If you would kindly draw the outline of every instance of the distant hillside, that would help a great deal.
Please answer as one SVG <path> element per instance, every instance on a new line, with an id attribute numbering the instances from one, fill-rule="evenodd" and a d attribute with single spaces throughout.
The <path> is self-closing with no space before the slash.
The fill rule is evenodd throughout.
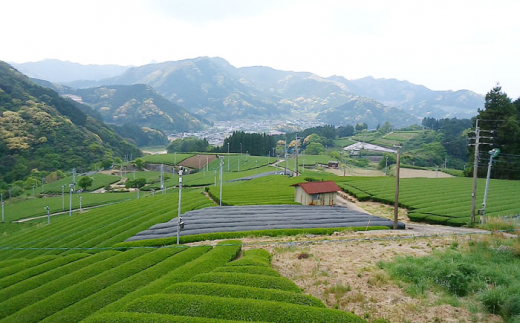
<path id="1" fill-rule="evenodd" d="M 323 120 L 325 111 L 331 111 L 361 99 L 355 110 L 349 110 L 351 120 L 360 120 L 371 113 L 367 110 L 380 112 L 373 115 L 374 122 L 382 124 L 386 121 L 397 120 L 395 126 L 407 126 L 406 122 L 429 116 L 439 118 L 453 117 L 466 118 L 476 115 L 477 109 L 483 107 L 484 97 L 468 90 L 454 91 L 433 91 L 423 86 L 393 79 L 375 79 L 371 77 L 355 80 L 349 80 L 339 76 L 324 78 L 308 72 L 296 72 L 275 70 L 269 67 L 259 66 L 236 68 L 221 58 L 198 57 L 199 58 L 133 67 L 117 76 L 97 81 L 93 80 L 84 80 L 66 83 L 78 88 L 95 86 L 145 84 L 152 87 L 164 97 L 191 112 L 211 120 L 231 120 L 251 118 L 294 117 L 316 118 L 319 114 Z M 404 111 L 397 113 L 403 118 L 395 118 L 396 110 L 387 107 L 397 108 Z M 378 111 L 379 105 L 387 108 Z"/>
<path id="2" fill-rule="evenodd" d="M 130 124 L 173 132 L 184 132 L 201 130 L 205 124 L 210 123 L 202 118 L 198 118 L 179 106 L 166 99 L 157 93 L 149 86 L 141 84 L 134 85 L 125 85 L 109 86 L 85 89 L 79 89 L 71 92 L 81 98 L 82 102 L 91 106 L 102 115 L 104 121 L 108 123 L 112 123 L 117 125 Z"/>
<path id="3" fill-rule="evenodd" d="M 81 170 L 86 170 L 90 164 L 114 157 L 127 155 L 140 156 L 140 152 L 137 148 L 120 137 L 115 131 L 81 111 L 77 105 L 68 100 L 62 98 L 53 90 L 39 86 L 9 65 L 0 61 L 0 181 L 10 182 L 23 179 L 35 170 L 44 170 L 51 171 L 59 169 L 68 170 L 75 167 Z"/>
<path id="4" fill-rule="evenodd" d="M 91 80 L 95 81 L 119 75 L 129 68 L 128 66 L 110 65 L 83 65 L 81 64 L 53 59 L 48 59 L 36 62 L 18 63 L 11 64 L 20 71 L 30 77 L 42 79 L 55 83 L 60 83 L 69 82 L 77 80 Z"/>
<path id="5" fill-rule="evenodd" d="M 416 85 L 406 81 L 401 81 L 394 79 L 376 79 L 372 77 L 367 77 L 360 79 L 352 80 L 348 80 L 342 77 L 335 76 L 327 79 L 344 84 L 348 90 L 361 96 L 372 98 L 388 106 L 396 107 L 415 115 L 423 117 L 444 118 L 470 118 L 476 115 L 478 109 L 484 107 L 484 98 L 483 96 L 468 90 L 453 91 L 433 91 L 421 85 Z"/>
<path id="6" fill-rule="evenodd" d="M 361 97 L 354 97 L 348 102 L 340 106 L 328 109 L 318 114 L 316 118 L 325 123 L 335 125 L 352 125 L 365 122 L 371 130 L 387 121 L 393 125 L 399 127 L 412 124 L 420 124 L 420 118 L 415 117 L 397 108 L 389 107 L 385 106 L 374 100 Z"/>

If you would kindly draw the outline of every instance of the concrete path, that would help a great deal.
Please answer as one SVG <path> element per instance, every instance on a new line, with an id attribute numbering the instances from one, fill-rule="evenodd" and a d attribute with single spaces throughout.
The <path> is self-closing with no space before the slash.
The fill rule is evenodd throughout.
<path id="1" fill-rule="evenodd" d="M 210 207 L 185 213 L 182 217 L 186 228 L 181 232 L 181 236 L 209 233 L 247 231 L 275 229 L 331 228 L 348 227 L 385 226 L 392 226 L 393 224 L 390 220 L 380 217 L 352 210 L 343 207 L 288 205 L 262 205 L 258 206 L 236 206 Z M 168 222 L 155 225 L 149 229 L 141 232 L 126 241 L 161 238 L 175 236 L 177 231 L 177 219 L 175 218 Z M 399 223 L 399 229 L 405 229 L 404 223 Z"/>

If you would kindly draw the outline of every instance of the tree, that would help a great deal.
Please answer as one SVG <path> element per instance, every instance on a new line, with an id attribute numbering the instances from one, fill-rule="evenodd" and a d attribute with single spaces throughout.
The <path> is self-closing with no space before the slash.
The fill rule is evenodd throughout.
<path id="1" fill-rule="evenodd" d="M 309 155 L 318 155 L 324 152 L 325 152 L 325 150 L 324 146 L 320 143 L 312 142 L 314 143 L 310 143 L 305 150 L 305 153 Z"/>
<path id="2" fill-rule="evenodd" d="M 93 182 L 93 178 L 92 177 L 84 176 L 79 179 L 78 184 L 84 191 L 85 189 L 86 191 L 87 187 L 91 186 Z"/>
<path id="3" fill-rule="evenodd" d="M 493 148 L 499 148 L 501 153 L 493 167 L 491 175 L 493 178 L 512 179 L 520 179 L 520 162 L 516 156 L 520 154 L 520 146 L 518 143 L 520 140 L 520 125 L 519 108 L 520 104 L 517 99 L 514 103 L 502 90 L 497 84 L 485 97 L 485 106 L 483 110 L 478 111 L 479 126 L 482 132 L 487 134 L 492 133 L 493 141 L 493 146 L 486 145 L 481 148 L 480 162 L 489 159 L 487 151 Z M 487 171 L 487 167 L 479 167 L 479 176 L 485 176 Z M 470 157 L 473 159 L 473 152 Z"/>
<path id="4" fill-rule="evenodd" d="M 360 123 L 356 124 L 355 128 L 356 132 L 359 132 L 368 128 L 367 124 L 365 123 Z"/>
<path id="5" fill-rule="evenodd" d="M 355 130 L 353 126 L 351 125 L 347 125 L 345 126 L 341 126 L 337 128 L 336 133 L 339 138 L 346 137 L 348 137 L 354 135 Z"/>
<path id="6" fill-rule="evenodd" d="M 138 158 L 134 160 L 134 161 L 135 168 L 136 166 L 139 170 L 143 170 L 141 169 L 145 166 L 145 162 L 142 159 Z"/>
<path id="7" fill-rule="evenodd" d="M 140 189 L 142 187 L 146 185 L 146 179 L 144 178 L 137 178 L 134 180 L 129 180 L 125 183 L 125 187 L 128 188 L 136 188 Z"/>

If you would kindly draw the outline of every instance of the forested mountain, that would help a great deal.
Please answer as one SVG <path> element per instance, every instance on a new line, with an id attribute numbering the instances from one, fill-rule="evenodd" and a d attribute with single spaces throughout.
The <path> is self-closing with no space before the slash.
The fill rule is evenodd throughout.
<path id="1" fill-rule="evenodd" d="M 148 127 L 165 131 L 178 132 L 196 131 L 202 129 L 204 124 L 210 123 L 202 118 L 196 117 L 184 109 L 161 96 L 153 89 L 149 86 L 142 84 L 135 85 L 122 85 L 91 88 L 65 92 L 80 97 L 83 102 L 89 105 L 102 115 L 104 122 L 119 125 L 128 124 L 128 123 L 137 125 L 141 127 Z"/>
<path id="2" fill-rule="evenodd" d="M 146 84 L 152 87 L 161 95 L 191 112 L 211 120 L 226 120 L 296 116 L 320 119 L 338 125 L 351 120 L 364 120 L 365 116 L 370 118 L 369 127 L 389 121 L 396 126 L 407 126 L 425 117 L 445 118 L 450 117 L 468 118 L 476 114 L 478 108 L 483 107 L 483 97 L 470 91 L 433 91 L 423 86 L 392 79 L 375 79 L 371 77 L 355 80 L 349 80 L 337 76 L 326 78 L 307 72 L 282 71 L 260 66 L 236 68 L 221 58 L 198 57 L 200 58 L 154 64 L 130 68 L 120 75 L 98 81 L 78 81 L 67 84 L 74 87 L 83 87 L 142 84 Z"/>
<path id="3" fill-rule="evenodd" d="M 110 65 L 84 65 L 66 61 L 62 61 L 54 59 L 47 59 L 39 62 L 16 63 L 12 63 L 13 66 L 21 72 L 30 77 L 34 78 L 43 79 L 55 83 L 69 82 L 79 80 L 89 80 L 94 81 L 119 75 L 129 68 L 128 66 Z"/>
<path id="4" fill-rule="evenodd" d="M 6 182 L 11 182 L 25 179 L 33 172 L 63 169 L 69 170 L 75 166 L 79 170 L 86 170 L 91 164 L 115 157 L 127 155 L 140 156 L 140 152 L 136 147 L 123 139 L 112 129 L 81 111 L 76 104 L 61 97 L 53 90 L 39 86 L 9 65 L 0 61 L 0 186 L 4 186 Z M 90 108 L 82 106 L 85 110 Z"/>

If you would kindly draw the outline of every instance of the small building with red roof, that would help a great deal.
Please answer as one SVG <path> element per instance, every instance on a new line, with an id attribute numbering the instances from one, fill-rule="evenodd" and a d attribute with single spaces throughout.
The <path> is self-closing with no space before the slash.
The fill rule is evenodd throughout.
<path id="1" fill-rule="evenodd" d="M 341 190 L 339 186 L 333 181 L 323 181 L 319 182 L 307 182 L 291 185 L 295 187 L 295 202 L 300 203 L 303 205 L 310 205 L 331 206 L 336 204 L 336 196 L 337 192 Z"/>

